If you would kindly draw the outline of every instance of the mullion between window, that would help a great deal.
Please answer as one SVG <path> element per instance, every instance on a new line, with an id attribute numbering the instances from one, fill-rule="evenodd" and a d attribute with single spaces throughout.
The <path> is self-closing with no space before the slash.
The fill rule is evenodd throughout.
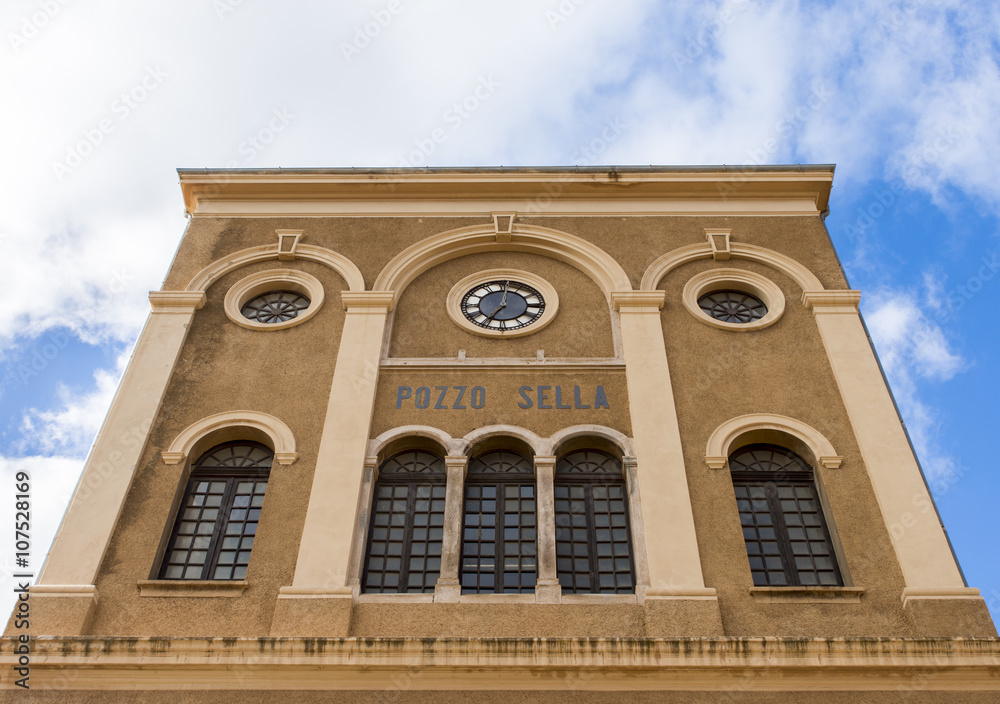
<path id="1" fill-rule="evenodd" d="M 409 572 L 413 538 L 413 527 L 418 483 L 414 482 L 407 482 L 407 504 L 404 521 L 404 527 L 403 544 L 400 557 L 401 561 L 397 593 L 409 593 Z"/>
<path id="2" fill-rule="evenodd" d="M 787 583 L 792 586 L 800 586 L 800 580 L 796 568 L 787 526 L 784 519 L 784 514 L 777 491 L 777 484 L 773 482 L 765 482 L 765 492 L 768 502 L 775 531 L 775 535 L 782 561 Z"/>
<path id="3" fill-rule="evenodd" d="M 590 593 L 599 593 L 600 589 L 596 533 L 597 529 L 593 493 L 593 483 L 588 483 L 583 485 L 585 488 L 586 523 L 589 558 L 590 576 Z"/>
<path id="4" fill-rule="evenodd" d="M 224 536 L 223 526 L 227 524 L 232 508 L 238 478 L 228 478 L 226 482 L 226 488 L 216 521 L 202 574 L 202 579 L 212 579 L 215 571 Z"/>

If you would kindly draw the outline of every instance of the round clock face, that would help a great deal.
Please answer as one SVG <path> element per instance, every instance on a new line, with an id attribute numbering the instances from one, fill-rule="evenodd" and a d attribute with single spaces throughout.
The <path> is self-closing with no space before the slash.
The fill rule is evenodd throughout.
<path id="1" fill-rule="evenodd" d="M 461 302 L 461 310 L 465 317 L 477 326 L 492 330 L 516 330 L 529 326 L 540 318 L 545 308 L 545 302 L 540 292 L 529 285 L 513 280 L 496 280 L 477 285 L 464 295 Z"/>

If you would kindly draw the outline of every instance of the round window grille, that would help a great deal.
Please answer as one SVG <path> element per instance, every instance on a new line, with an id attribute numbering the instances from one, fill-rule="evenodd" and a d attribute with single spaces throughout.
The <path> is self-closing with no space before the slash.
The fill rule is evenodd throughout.
<path id="1" fill-rule="evenodd" d="M 256 297 L 245 303 L 241 310 L 242 315 L 248 319 L 267 324 L 273 324 L 285 322 L 295 318 L 310 305 L 310 300 L 301 294 L 293 291 L 272 291 Z"/>
<path id="2" fill-rule="evenodd" d="M 767 308 L 761 300 L 754 296 L 743 292 L 731 290 L 711 292 L 699 298 L 698 303 L 700 308 L 711 317 L 724 322 L 744 324 L 763 318 L 767 313 Z"/>

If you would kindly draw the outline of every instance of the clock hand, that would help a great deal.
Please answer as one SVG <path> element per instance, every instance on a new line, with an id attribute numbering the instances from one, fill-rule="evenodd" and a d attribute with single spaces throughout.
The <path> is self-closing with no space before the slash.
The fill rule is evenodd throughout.
<path id="1" fill-rule="evenodd" d="M 505 281 L 504 290 L 503 296 L 499 307 L 498 309 L 506 307 L 507 296 L 509 281 Z"/>

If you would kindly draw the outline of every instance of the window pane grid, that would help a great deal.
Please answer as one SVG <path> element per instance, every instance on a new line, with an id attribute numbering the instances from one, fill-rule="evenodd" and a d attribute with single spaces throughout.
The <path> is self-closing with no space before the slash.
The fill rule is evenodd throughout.
<path id="1" fill-rule="evenodd" d="M 807 465 L 796 455 L 782 448 L 767 446 L 752 446 L 742 450 L 730 460 L 738 509 L 754 586 L 839 586 L 843 584 L 813 479 Z"/>
<path id="2" fill-rule="evenodd" d="M 463 531 L 461 582 L 463 593 L 533 593 L 537 577 L 537 535 L 535 489 L 534 485 L 520 482 L 496 482 L 492 483 L 470 483 L 466 485 Z"/>
<path id="3" fill-rule="evenodd" d="M 421 451 L 407 451 L 389 458 L 382 464 L 374 492 L 362 589 L 366 593 L 422 593 L 433 592 L 440 573 L 446 491 L 446 476 L 443 460 L 433 454 Z"/>
<path id="4" fill-rule="evenodd" d="M 560 482 L 554 487 L 555 495 L 556 544 L 558 577 L 565 593 L 634 593 L 634 578 L 625 492 L 623 483 L 579 483 L 569 484 Z"/>
<path id="5" fill-rule="evenodd" d="M 197 580 L 205 579 L 238 580 L 245 579 L 266 489 L 272 454 L 265 447 L 243 443 L 228 445 L 211 450 L 195 463 L 160 573 L 161 578 Z"/>

